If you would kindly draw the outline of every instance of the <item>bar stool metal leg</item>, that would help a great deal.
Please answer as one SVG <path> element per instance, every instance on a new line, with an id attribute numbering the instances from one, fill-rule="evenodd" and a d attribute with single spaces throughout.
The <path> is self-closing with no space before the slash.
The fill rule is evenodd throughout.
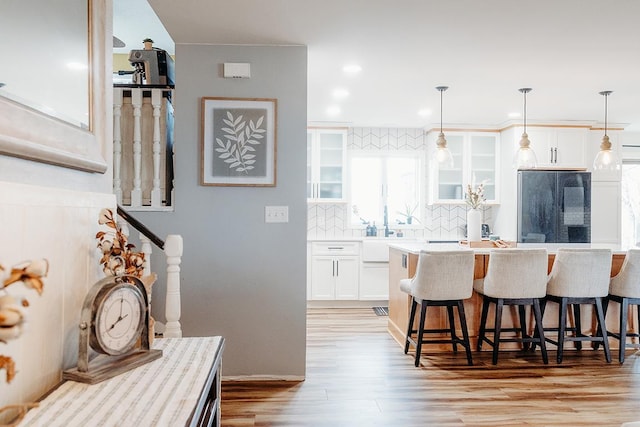
<path id="1" fill-rule="evenodd" d="M 413 331 L 413 326 L 417 303 L 413 297 L 412 301 L 410 313 L 408 321 L 408 325 L 407 332 L 405 340 L 405 343 L 404 354 L 407 354 L 410 346 L 411 338 Z"/>
<path id="2" fill-rule="evenodd" d="M 426 319 L 426 315 L 427 305 L 426 301 L 422 300 L 421 305 L 421 311 L 419 323 L 418 328 L 418 332 L 416 344 L 415 366 L 418 367 L 420 359 L 423 340 L 424 330 L 424 326 Z"/>
<path id="3" fill-rule="evenodd" d="M 485 339 L 486 329 L 486 324 L 488 313 L 489 306 L 489 302 L 486 296 L 483 296 L 483 300 L 481 317 L 480 324 L 479 334 L 477 344 L 477 351 L 481 351 L 482 344 Z"/>
<path id="4" fill-rule="evenodd" d="M 602 298 L 596 296 L 595 301 L 596 309 L 598 320 L 598 327 L 602 336 L 605 356 L 607 363 L 611 363 L 611 357 L 607 334 L 604 314 L 602 306 Z"/>
<path id="5" fill-rule="evenodd" d="M 493 347 L 492 364 L 496 365 L 498 361 L 498 356 L 500 337 L 501 329 L 501 325 L 503 306 L 503 300 L 499 298 L 496 302 L 495 314 L 494 335 Z"/>
<path id="6" fill-rule="evenodd" d="M 543 361 L 544 364 L 548 364 L 548 358 L 544 334 L 542 319 L 543 317 L 541 308 L 540 303 L 538 299 L 534 299 L 533 304 L 534 317 L 536 326 L 536 335 L 538 339 L 538 343 L 540 344 Z M 533 348 L 535 345 L 535 340 L 532 344 Z"/>
<path id="7" fill-rule="evenodd" d="M 557 345 L 557 363 L 562 363 L 563 357 L 564 344 L 564 340 L 566 332 L 567 310 L 568 306 L 567 297 L 562 297 L 559 306 L 559 323 Z"/>
<path id="8" fill-rule="evenodd" d="M 446 308 L 447 310 L 449 322 L 451 338 L 452 347 L 454 353 L 457 353 L 457 345 L 456 338 L 457 338 L 455 330 L 455 323 L 453 310 L 453 306 L 447 306 Z"/>
<path id="9" fill-rule="evenodd" d="M 466 345 L 464 345 L 466 353 L 468 365 L 473 365 L 470 343 L 465 314 L 464 305 L 463 301 L 459 300 L 457 304 L 460 321 L 463 335 L 463 339 Z"/>

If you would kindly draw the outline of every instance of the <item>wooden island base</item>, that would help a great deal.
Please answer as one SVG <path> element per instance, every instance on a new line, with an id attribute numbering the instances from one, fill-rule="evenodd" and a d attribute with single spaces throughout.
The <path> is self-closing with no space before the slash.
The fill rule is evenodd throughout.
<path id="1" fill-rule="evenodd" d="M 389 259 L 389 308 L 388 331 L 399 344 L 404 348 L 404 343 L 411 300 L 409 296 L 400 290 L 399 283 L 401 279 L 413 277 L 417 265 L 419 250 L 409 249 L 405 250 L 391 245 Z M 472 349 L 476 349 L 482 305 L 482 297 L 474 292 L 471 298 L 464 302 L 465 311 Z M 427 322 L 425 328 L 430 329 L 443 329 L 448 327 L 446 307 L 429 307 L 427 311 Z M 485 251 L 475 255 L 474 279 L 480 279 L 485 277 L 489 260 L 489 254 Z M 589 334 L 596 330 L 596 319 L 592 309 L 585 306 L 581 311 L 581 321 L 584 333 Z M 617 332 L 619 321 L 619 307 L 617 303 L 610 303 L 606 318 L 607 330 Z M 545 327 L 556 327 L 558 320 L 558 305 L 550 302 L 546 308 L 543 322 Z M 507 328 L 518 324 L 517 306 L 504 307 L 502 327 Z M 611 277 L 615 276 L 619 272 L 624 260 L 624 254 L 614 253 L 613 257 Z M 451 344 L 431 344 L 423 347 L 423 352 L 446 351 L 451 351 Z M 637 331 L 637 316 L 634 309 L 629 309 L 629 328 Z M 500 349 L 520 349 L 520 343 L 500 343 Z M 533 317 L 529 307 L 527 307 L 527 322 L 531 333 L 533 329 Z M 489 310 L 488 325 L 493 325 L 494 311 L 494 305 Z M 555 254 L 549 254 L 549 272 L 555 258 Z M 618 348 L 618 340 L 610 339 L 611 348 Z M 574 348 L 574 342 L 567 342 L 566 348 Z M 413 323 L 417 326 L 419 319 L 419 310 Z M 569 313 L 570 322 L 573 326 L 573 314 Z M 458 324 L 457 331 L 461 337 L 460 329 Z M 483 349 L 491 349 L 488 345 Z"/>

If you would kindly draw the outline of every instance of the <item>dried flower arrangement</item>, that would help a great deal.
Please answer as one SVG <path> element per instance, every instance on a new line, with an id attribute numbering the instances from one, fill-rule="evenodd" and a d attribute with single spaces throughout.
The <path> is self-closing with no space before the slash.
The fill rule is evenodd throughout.
<path id="1" fill-rule="evenodd" d="M 143 275 L 145 258 L 144 253 L 132 251 L 136 246 L 127 242 L 127 237 L 115 221 L 113 211 L 110 209 L 106 208 L 101 210 L 98 223 L 113 229 L 109 231 L 100 231 L 95 235 L 98 242 L 97 246 L 101 251 L 103 255 L 99 262 L 103 267 L 103 271 L 108 275 L 118 276 L 123 275 L 132 275 L 139 278 Z"/>
<path id="2" fill-rule="evenodd" d="M 22 283 L 24 287 L 35 290 L 40 295 L 43 291 L 44 285 L 42 278 L 47 275 L 49 266 L 46 258 L 34 261 L 26 261 L 14 266 L 7 275 L 4 268 L 0 265 L 0 276 L 4 276 L 0 283 L 0 342 L 6 343 L 10 340 L 18 338 L 24 330 L 27 316 L 26 308 L 30 305 L 26 298 L 11 295 L 7 289 L 11 285 L 18 283 Z M 5 370 L 7 383 L 11 382 L 15 375 L 15 363 L 12 358 L 4 355 L 0 355 L 0 368 Z"/>
<path id="3" fill-rule="evenodd" d="M 484 182 L 478 185 L 475 189 L 472 184 L 468 184 L 467 189 L 465 196 L 465 200 L 467 204 L 473 209 L 477 209 L 482 206 L 482 205 L 486 200 L 484 194 Z"/>
<path id="4" fill-rule="evenodd" d="M 114 276 L 131 275 L 140 278 L 144 285 L 147 292 L 149 302 L 151 301 L 152 287 L 157 278 L 155 272 L 143 277 L 145 262 L 145 253 L 133 251 L 135 245 L 128 243 L 128 239 L 116 221 L 112 210 L 108 208 L 101 209 L 98 223 L 109 227 L 111 230 L 107 232 L 101 231 L 96 234 L 96 238 L 98 241 L 97 247 L 102 251 L 102 257 L 100 263 L 103 267 L 105 274 Z M 150 330 L 150 344 L 153 342 L 155 318 L 151 317 L 149 326 Z"/>

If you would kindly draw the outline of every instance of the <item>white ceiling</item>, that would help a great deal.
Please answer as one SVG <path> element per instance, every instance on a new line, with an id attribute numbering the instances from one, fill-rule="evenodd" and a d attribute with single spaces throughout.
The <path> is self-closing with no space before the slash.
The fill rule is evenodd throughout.
<path id="1" fill-rule="evenodd" d="M 444 93 L 443 125 L 502 125 L 521 118 L 509 118 L 508 113 L 521 113 L 523 99 L 517 88 L 532 87 L 533 91 L 527 97 L 527 120 L 531 123 L 547 121 L 577 121 L 600 122 L 604 121 L 604 98 L 597 93 L 604 90 L 615 91 L 609 98 L 609 124 L 633 124 L 628 129 L 640 131 L 640 0 L 535 0 L 394 0 L 149 0 L 150 8 L 145 0 L 114 0 L 114 35 L 128 43 L 122 51 L 141 48 L 143 38 L 152 37 L 156 46 L 173 53 L 172 37 L 176 44 L 249 44 L 308 45 L 308 121 L 313 122 L 345 123 L 354 126 L 404 127 L 431 127 L 440 121 L 439 92 L 434 89 L 441 84 L 451 88 Z M 344 75 L 343 65 L 358 63 L 363 70 L 355 76 Z M 337 101 L 332 94 L 337 87 L 349 90 L 349 96 Z M 338 105 L 341 112 L 334 116 L 327 115 L 327 108 Z M 431 116 L 421 117 L 416 113 L 422 109 L 432 110 Z M 171 38 L 161 35 L 163 23 Z M 176 63 L 179 71 L 179 47 Z"/>

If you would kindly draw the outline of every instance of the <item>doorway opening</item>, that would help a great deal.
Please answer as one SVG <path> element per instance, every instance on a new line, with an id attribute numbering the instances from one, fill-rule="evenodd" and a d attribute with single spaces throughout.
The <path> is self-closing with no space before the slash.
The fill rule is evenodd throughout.
<path id="1" fill-rule="evenodd" d="M 624 160 L 622 167 L 621 192 L 622 215 L 621 222 L 621 244 L 623 248 L 637 247 L 640 243 L 640 160 Z"/>

